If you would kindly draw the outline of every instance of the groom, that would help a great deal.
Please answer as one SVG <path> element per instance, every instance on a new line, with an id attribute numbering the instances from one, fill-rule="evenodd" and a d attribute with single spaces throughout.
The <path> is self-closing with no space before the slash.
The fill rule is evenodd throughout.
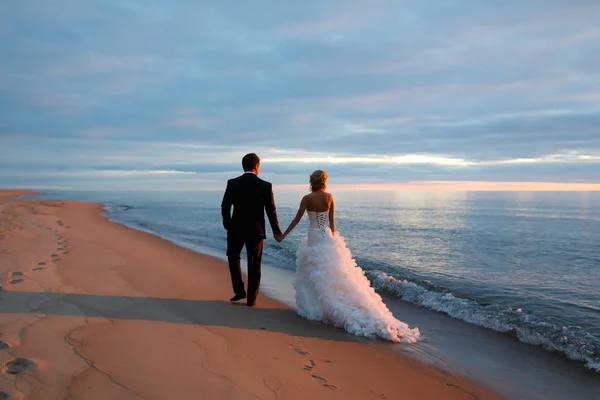
<path id="1" fill-rule="evenodd" d="M 256 154 L 251 153 L 244 156 L 242 160 L 244 174 L 228 181 L 226 190 L 221 205 L 223 224 L 227 232 L 227 254 L 233 289 L 235 295 L 229 300 L 238 301 L 247 298 L 247 305 L 251 307 L 255 304 L 260 285 L 263 242 L 266 236 L 264 213 L 266 211 L 275 239 L 280 241 L 282 234 L 278 222 L 271 183 L 258 178 L 260 167 L 260 159 Z M 248 262 L 248 292 L 245 291 L 240 264 L 240 253 L 245 244 Z M 231 216 L 231 209 L 233 205 L 233 216 Z"/>

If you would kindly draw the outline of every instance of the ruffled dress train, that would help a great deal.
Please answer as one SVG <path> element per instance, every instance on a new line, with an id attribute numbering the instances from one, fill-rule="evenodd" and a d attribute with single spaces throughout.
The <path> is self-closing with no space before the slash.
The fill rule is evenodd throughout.
<path id="1" fill-rule="evenodd" d="M 325 322 L 344 329 L 351 334 L 372 338 L 376 337 L 395 342 L 414 343 L 421 337 L 418 328 L 412 328 L 395 318 L 372 287 L 364 272 L 356 263 L 342 236 L 337 231 L 334 236 L 328 225 L 328 212 L 319 213 L 308 212 L 310 222 L 307 236 L 302 242 L 297 252 L 296 273 L 294 283 L 296 303 L 299 315 L 310 320 Z"/>

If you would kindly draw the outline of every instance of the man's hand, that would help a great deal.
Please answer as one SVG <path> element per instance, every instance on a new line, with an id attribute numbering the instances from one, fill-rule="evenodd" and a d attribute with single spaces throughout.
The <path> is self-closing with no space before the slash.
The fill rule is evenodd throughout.
<path id="1" fill-rule="evenodd" d="M 277 242 L 282 242 L 285 237 L 283 234 L 274 234 L 274 237 Z"/>

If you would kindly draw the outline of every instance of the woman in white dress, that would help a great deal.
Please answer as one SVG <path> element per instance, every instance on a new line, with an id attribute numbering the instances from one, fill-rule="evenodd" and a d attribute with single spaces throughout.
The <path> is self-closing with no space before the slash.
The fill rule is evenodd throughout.
<path id="1" fill-rule="evenodd" d="M 345 243 L 344 239 L 335 229 L 333 196 L 325 191 L 328 177 L 326 171 L 316 170 L 310 177 L 311 193 L 303 197 L 296 216 L 283 235 L 283 239 L 293 230 L 306 212 L 309 217 L 309 225 L 307 237 L 303 240 L 297 252 L 296 272 L 294 286 L 296 292 L 295 297 L 299 315 L 310 320 L 322 321 L 344 329 L 350 333 L 371 338 L 377 337 L 395 342 L 414 343 L 420 336 L 418 328 L 411 329 L 404 323 L 395 318 L 371 286 L 362 269 L 357 265 Z"/>

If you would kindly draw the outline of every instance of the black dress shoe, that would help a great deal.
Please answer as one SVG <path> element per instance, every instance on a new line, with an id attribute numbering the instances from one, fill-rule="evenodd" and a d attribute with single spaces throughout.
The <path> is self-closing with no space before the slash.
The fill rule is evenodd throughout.
<path id="1" fill-rule="evenodd" d="M 241 293 L 238 293 L 229 300 L 232 301 L 232 302 L 241 300 L 246 299 L 247 296 L 245 292 Z"/>

